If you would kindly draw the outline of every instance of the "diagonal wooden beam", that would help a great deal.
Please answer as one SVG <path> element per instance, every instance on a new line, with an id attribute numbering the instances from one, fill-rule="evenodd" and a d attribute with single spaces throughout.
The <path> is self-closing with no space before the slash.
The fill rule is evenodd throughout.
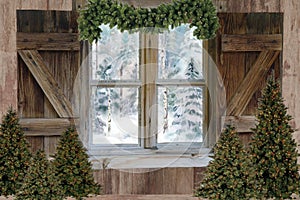
<path id="1" fill-rule="evenodd" d="M 239 116 L 243 113 L 251 98 L 256 91 L 257 87 L 257 84 L 259 84 L 265 76 L 277 57 L 279 56 L 280 51 L 262 51 L 259 55 L 256 61 L 238 88 L 235 94 L 230 101 L 227 107 L 227 115 L 232 116 Z"/>
<path id="2" fill-rule="evenodd" d="M 58 84 L 49 70 L 43 60 L 43 59 L 39 53 L 35 50 L 19 50 L 18 52 L 21 57 L 36 80 L 43 91 L 54 108 L 58 114 L 61 118 L 69 118 L 73 116 L 72 111 L 72 107 L 70 101 L 66 98 Z"/>

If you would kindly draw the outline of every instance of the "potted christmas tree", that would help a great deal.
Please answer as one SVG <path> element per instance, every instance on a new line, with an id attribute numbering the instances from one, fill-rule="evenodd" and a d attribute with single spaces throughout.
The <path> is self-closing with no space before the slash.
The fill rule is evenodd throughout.
<path id="1" fill-rule="evenodd" d="M 250 152 L 255 173 L 256 186 L 255 191 L 257 191 L 257 198 L 290 199 L 293 193 L 298 193 L 299 187 L 299 174 L 298 172 L 296 143 L 292 135 L 294 131 L 289 124 L 291 116 L 287 114 L 287 108 L 284 104 L 280 89 L 280 84 L 275 79 L 273 75 L 268 80 L 266 86 L 262 92 L 262 96 L 259 102 L 257 113 L 257 124 L 253 130 L 254 134 L 253 139 L 250 145 Z"/>
<path id="2" fill-rule="evenodd" d="M 248 159 L 246 151 L 239 138 L 238 134 L 233 126 L 228 125 L 221 134 L 220 138 L 216 144 L 213 149 L 214 155 L 212 156 L 213 160 L 210 161 L 205 174 L 204 180 L 200 183 L 200 187 L 196 191 L 195 196 L 201 197 L 209 199 L 216 199 L 249 200 L 252 194 L 251 191 L 252 186 L 251 169 L 250 160 Z"/>
<path id="3" fill-rule="evenodd" d="M 64 196 L 62 192 L 62 188 L 61 187 L 59 178 L 55 176 L 53 168 L 50 163 L 46 158 L 45 153 L 39 150 L 31 161 L 30 166 L 25 177 L 20 190 L 17 194 L 16 199 L 17 200 L 45 199 L 50 200 L 62 200 Z"/>
<path id="4" fill-rule="evenodd" d="M 91 164 L 88 159 L 89 158 L 84 147 L 82 143 L 79 139 L 78 134 L 74 128 L 70 128 L 64 132 L 57 147 L 57 152 L 54 156 L 53 164 L 55 169 L 56 176 L 60 179 L 60 183 L 62 187 L 65 197 L 75 197 L 76 199 L 80 199 L 89 195 L 90 194 L 100 194 L 100 185 L 94 182 Z"/>
<path id="5" fill-rule="evenodd" d="M 11 107 L 3 118 L 0 127 L 0 196 L 2 195 L 6 196 L 15 194 L 17 190 L 21 187 L 21 183 L 25 177 L 26 171 L 29 165 L 31 156 L 29 149 L 28 150 L 29 146 L 25 138 L 24 133 L 19 123 L 19 119 L 15 111 Z"/>

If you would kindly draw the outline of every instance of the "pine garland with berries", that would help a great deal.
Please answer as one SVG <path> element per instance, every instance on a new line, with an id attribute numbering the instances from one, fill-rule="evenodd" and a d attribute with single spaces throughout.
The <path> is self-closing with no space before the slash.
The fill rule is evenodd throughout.
<path id="1" fill-rule="evenodd" d="M 87 40 L 91 43 L 101 38 L 101 30 L 100 25 L 105 24 L 109 24 L 111 28 L 115 26 L 122 32 L 125 30 L 132 32 L 140 31 L 145 32 L 160 32 L 163 30 L 168 30 L 170 25 L 173 28 L 178 26 L 183 23 L 189 23 L 191 27 L 196 27 L 193 34 L 199 39 L 209 39 L 215 37 L 217 29 L 219 28 L 219 24 L 216 9 L 211 0 L 173 0 L 173 2 L 168 4 L 162 4 L 155 8 L 148 8 L 134 7 L 115 0 L 89 0 L 87 5 L 80 11 L 80 15 L 78 20 L 80 33 L 80 38 L 83 40 Z"/>

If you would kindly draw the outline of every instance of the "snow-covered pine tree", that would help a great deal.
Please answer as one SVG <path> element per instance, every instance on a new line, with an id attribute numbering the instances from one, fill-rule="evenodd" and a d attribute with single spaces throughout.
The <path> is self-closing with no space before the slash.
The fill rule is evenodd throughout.
<path id="1" fill-rule="evenodd" d="M 184 133 L 185 135 L 184 137 L 190 141 L 197 137 L 199 138 L 202 132 L 202 120 L 203 115 L 202 110 L 202 89 L 198 87 L 182 87 L 176 90 L 176 94 L 173 109 L 174 113 L 172 125 L 178 127 L 175 134 L 180 138 L 182 137 L 180 135 Z M 185 75 L 188 80 L 195 80 L 199 79 L 199 70 L 195 67 L 195 63 L 192 57 L 188 64 Z"/>
<path id="2" fill-rule="evenodd" d="M 10 107 L 8 111 L 3 117 L 2 122 L 0 126 L 0 196 L 2 195 L 6 196 L 15 194 L 20 187 L 25 175 L 30 162 L 31 154 L 29 150 L 29 145 L 26 140 L 22 128 L 19 123 L 19 119 L 16 113 L 17 112 Z"/>
<path id="3" fill-rule="evenodd" d="M 297 159 L 298 155 L 297 150 L 297 145 L 292 135 L 294 131 L 290 124 L 291 116 L 287 114 L 287 108 L 284 103 L 279 82 L 275 80 L 274 75 L 271 75 L 268 80 L 266 86 L 263 90 L 261 100 L 260 98 L 257 113 L 257 124 L 253 130 L 254 134 L 250 147 L 250 153 L 252 157 L 252 161 L 255 171 L 256 188 L 255 189 L 258 199 L 264 198 L 269 199 L 269 198 L 280 199 L 290 199 L 292 194 L 299 192 L 299 177 Z"/>

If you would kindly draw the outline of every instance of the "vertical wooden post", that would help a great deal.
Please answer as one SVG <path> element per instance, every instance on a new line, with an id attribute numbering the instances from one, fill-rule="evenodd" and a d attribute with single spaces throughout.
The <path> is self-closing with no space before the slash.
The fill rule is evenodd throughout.
<path id="1" fill-rule="evenodd" d="M 0 52 L 0 116 L 2 117 L 3 114 L 5 114 L 9 106 L 11 106 L 15 109 L 17 109 L 17 61 L 16 38 L 16 33 L 17 29 L 16 24 L 16 2 L 9 0 L 0 0 L 0 14 L 1 12 L 0 19 Z"/>
<path id="2" fill-rule="evenodd" d="M 283 52 L 283 56 L 282 63 L 283 61 L 282 76 L 282 94 L 285 100 L 285 104 L 287 105 L 289 114 L 293 116 L 292 127 L 298 130 L 293 134 L 299 144 L 300 140 L 300 130 L 299 132 L 300 124 L 300 85 L 300 59 L 299 40 L 300 42 L 299 29 L 300 25 L 299 20 L 300 16 L 299 12 L 300 6 L 300 0 L 281 0 L 282 11 L 284 12 L 284 19 Z"/>
<path id="3" fill-rule="evenodd" d="M 157 118 L 158 105 L 157 104 L 157 89 L 156 84 L 158 65 L 158 35 L 154 34 L 141 34 L 140 47 L 140 59 L 141 69 L 140 71 L 142 84 L 141 91 L 141 115 L 139 139 L 139 143 L 142 147 L 151 149 L 156 148 L 157 136 L 158 131 L 157 128 L 158 121 Z"/>

